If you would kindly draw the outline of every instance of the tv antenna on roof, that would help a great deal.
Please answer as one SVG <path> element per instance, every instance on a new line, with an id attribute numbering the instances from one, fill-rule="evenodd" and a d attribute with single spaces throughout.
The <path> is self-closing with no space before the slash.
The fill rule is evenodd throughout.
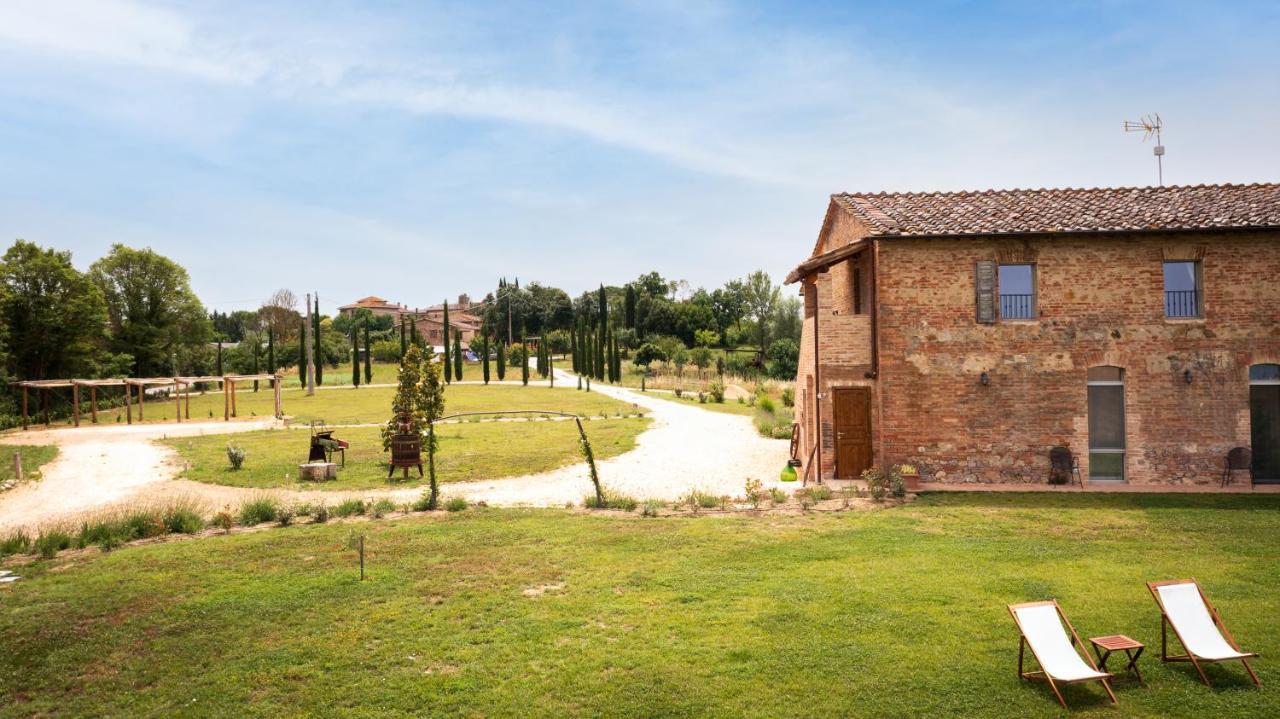
<path id="1" fill-rule="evenodd" d="M 1125 132 L 1144 132 L 1143 142 L 1155 135 L 1156 143 L 1153 149 L 1153 153 L 1157 160 L 1158 170 L 1158 184 L 1163 186 L 1162 159 L 1166 151 L 1161 141 L 1162 120 L 1157 112 L 1142 117 L 1141 121 L 1124 121 L 1124 128 Z"/>

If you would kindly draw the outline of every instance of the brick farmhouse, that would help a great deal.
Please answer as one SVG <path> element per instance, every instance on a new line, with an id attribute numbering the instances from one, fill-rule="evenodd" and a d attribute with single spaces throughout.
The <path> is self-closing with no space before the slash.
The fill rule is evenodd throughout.
<path id="1" fill-rule="evenodd" d="M 1045 482 L 1050 474 L 1049 449 L 1061 445 L 1072 450 L 1084 482 L 1111 481 L 1150 484 L 1217 483 L 1231 448 L 1251 448 L 1254 481 L 1280 480 L 1280 184 L 833 195 L 811 257 L 787 277 L 804 291 L 804 319 L 797 388 L 798 459 L 807 478 L 855 478 L 870 466 L 913 464 L 928 482 Z"/>

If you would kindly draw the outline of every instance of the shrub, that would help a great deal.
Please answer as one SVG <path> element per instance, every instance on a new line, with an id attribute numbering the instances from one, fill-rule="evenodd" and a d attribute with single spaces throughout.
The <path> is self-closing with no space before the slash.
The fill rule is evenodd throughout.
<path id="1" fill-rule="evenodd" d="M 627 511 L 634 511 L 638 505 L 637 500 L 626 495 L 618 494 L 606 491 L 604 494 L 604 501 L 602 504 L 594 494 L 586 496 L 583 502 L 583 506 L 590 509 L 617 509 Z"/>
<path id="2" fill-rule="evenodd" d="M 466 510 L 468 506 L 468 503 L 466 499 L 461 497 L 455 497 L 446 501 L 445 508 L 448 512 L 457 512 Z"/>
<path id="3" fill-rule="evenodd" d="M 763 495 L 763 483 L 757 479 L 747 479 L 745 483 L 745 496 L 747 500 L 754 508 L 758 508 Z"/>
<path id="4" fill-rule="evenodd" d="M 383 498 L 373 503 L 370 511 L 374 518 L 381 518 L 390 512 L 395 511 L 396 506 L 394 502 L 385 498 Z"/>
<path id="5" fill-rule="evenodd" d="M 187 534 L 193 534 L 202 530 L 205 525 L 203 518 L 192 507 L 181 504 L 174 504 L 166 508 L 163 513 L 163 523 L 168 533 Z"/>
<path id="6" fill-rule="evenodd" d="M 720 497 L 710 493 L 695 489 L 691 491 L 681 499 L 681 504 L 687 504 L 696 511 L 697 508 L 716 508 L 720 503 Z"/>
<path id="7" fill-rule="evenodd" d="M 239 447 L 234 446 L 231 442 L 228 442 L 226 453 L 232 469 L 237 471 L 241 469 L 246 457 L 246 453 L 244 449 Z"/>
<path id="8" fill-rule="evenodd" d="M 283 506 L 276 511 L 276 520 L 282 528 L 291 524 L 296 514 L 296 508 Z"/>
<path id="9" fill-rule="evenodd" d="M 0 540 L 0 557 L 9 556 L 7 555 L 30 552 L 32 542 L 30 536 L 21 530 L 18 530 Z"/>
<path id="10" fill-rule="evenodd" d="M 775 506 L 779 504 L 784 504 L 787 500 L 787 495 L 785 491 L 778 488 L 771 488 L 768 490 L 771 504 Z"/>
<path id="11" fill-rule="evenodd" d="M 658 500 L 650 499 L 644 502 L 642 509 L 642 516 L 647 517 L 657 517 L 661 508 L 665 507 L 664 503 Z"/>
<path id="12" fill-rule="evenodd" d="M 238 523 L 243 526 L 252 526 L 263 523 L 274 521 L 279 507 L 275 499 L 268 497 L 261 497 L 249 501 L 241 505 L 238 519 Z"/>
<path id="13" fill-rule="evenodd" d="M 776 410 L 776 406 L 773 400 L 767 396 L 761 396 L 758 401 L 757 405 L 761 411 L 773 414 Z"/>
<path id="14" fill-rule="evenodd" d="M 683 394 L 683 392 L 682 388 L 677 387 L 674 391 L 675 396 L 678 398 L 682 398 Z"/>
<path id="15" fill-rule="evenodd" d="M 707 404 L 707 397 L 705 393 L 700 390 L 697 395 L 698 401 L 701 404 Z"/>
<path id="16" fill-rule="evenodd" d="M 898 498 L 905 497 L 906 493 L 905 483 L 898 469 L 894 467 L 887 472 L 878 467 L 872 467 L 863 472 L 862 478 L 867 484 L 870 495 L 876 501 L 882 501 L 887 496 Z"/>
<path id="17" fill-rule="evenodd" d="M 364 500 L 358 499 L 349 499 L 340 503 L 334 508 L 333 513 L 335 516 L 343 518 L 358 515 L 363 515 L 366 511 L 366 504 Z"/>
<path id="18" fill-rule="evenodd" d="M 795 401 L 795 391 L 793 387 L 787 387 L 782 390 L 781 398 L 784 406 L 789 407 L 794 407 Z"/>
<path id="19" fill-rule="evenodd" d="M 423 492 L 417 500 L 412 505 L 412 509 L 419 512 L 431 510 L 431 501 L 430 490 Z"/>
<path id="20" fill-rule="evenodd" d="M 324 523 L 328 521 L 330 515 L 330 511 L 327 504 L 321 503 L 313 508 L 311 515 L 313 523 Z"/>
<path id="21" fill-rule="evenodd" d="M 834 491 L 827 485 L 815 485 L 809 489 L 810 496 L 816 501 L 824 501 L 832 499 L 834 495 Z"/>
<path id="22" fill-rule="evenodd" d="M 221 529 L 225 532 L 229 533 L 234 523 L 234 519 L 230 513 L 224 510 L 214 515 L 211 524 L 216 527 Z"/>
<path id="23" fill-rule="evenodd" d="M 723 384 L 719 381 L 713 381 L 708 390 L 711 400 L 716 403 L 723 403 L 725 398 L 724 393 L 725 389 Z"/>
<path id="24" fill-rule="evenodd" d="M 72 537 L 68 532 L 62 529 L 44 529 L 39 533 L 32 546 L 35 552 L 45 559 L 53 558 L 58 552 L 72 547 Z"/>

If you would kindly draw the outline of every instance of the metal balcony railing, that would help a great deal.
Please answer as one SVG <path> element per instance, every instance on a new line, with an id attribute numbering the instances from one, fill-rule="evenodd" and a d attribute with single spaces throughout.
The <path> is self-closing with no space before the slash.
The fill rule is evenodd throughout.
<path id="1" fill-rule="evenodd" d="M 1177 291 L 1165 291 L 1165 317 L 1176 318 L 1196 317 L 1200 316 L 1199 295 L 1199 290 L 1181 290 Z"/>
<path id="2" fill-rule="evenodd" d="M 1034 294 L 1005 294 L 1001 293 L 999 297 L 1000 303 L 1000 315 L 1002 319 L 1034 319 Z"/>

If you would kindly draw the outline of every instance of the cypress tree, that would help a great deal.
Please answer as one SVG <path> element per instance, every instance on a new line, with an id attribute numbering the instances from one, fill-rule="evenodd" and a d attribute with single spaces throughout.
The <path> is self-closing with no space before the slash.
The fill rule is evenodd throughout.
<path id="1" fill-rule="evenodd" d="M 462 381 L 463 362 L 463 358 L 461 342 L 461 334 L 460 330 L 454 329 L 453 369 L 454 377 L 457 381 Z"/>
<path id="2" fill-rule="evenodd" d="M 505 380 L 506 368 L 505 358 L 506 356 L 506 345 L 503 341 L 498 341 L 496 349 L 497 377 L 499 381 Z"/>
<path id="3" fill-rule="evenodd" d="M 605 377 L 605 367 L 607 336 L 607 326 L 602 324 L 598 332 L 598 337 L 596 343 L 596 358 L 595 362 L 596 378 L 599 381 L 604 381 Z"/>
<path id="4" fill-rule="evenodd" d="M 483 365 L 483 381 L 485 385 L 489 384 L 490 378 L 490 367 L 489 358 L 490 338 L 488 332 L 488 328 L 485 328 L 482 341 Z"/>
<path id="5" fill-rule="evenodd" d="M 577 374 L 577 325 L 573 325 L 568 334 L 568 351 L 573 359 L 573 374 Z"/>
<path id="6" fill-rule="evenodd" d="M 624 327 L 628 329 L 634 329 L 636 317 L 636 293 L 633 285 L 629 284 L 625 288 L 624 307 Z"/>
<path id="7" fill-rule="evenodd" d="M 352 373 L 352 384 L 354 388 L 358 388 L 360 384 L 360 361 L 358 345 L 358 329 L 353 327 L 351 335 Z"/>
<path id="8" fill-rule="evenodd" d="M 528 358 L 528 345 L 526 339 L 526 335 L 524 327 L 522 325 L 520 336 L 520 342 L 523 350 L 522 354 L 521 373 L 522 385 L 527 386 L 529 377 Z"/>
<path id="9" fill-rule="evenodd" d="M 224 376 L 223 367 L 223 350 L 221 337 L 219 337 L 217 341 L 216 372 L 217 376 Z"/>
<path id="10" fill-rule="evenodd" d="M 315 301 L 315 309 L 313 317 L 314 326 L 314 330 L 313 334 L 314 338 L 313 346 L 315 361 L 315 366 L 316 386 L 323 386 L 323 354 L 321 350 L 321 325 L 318 294 Z"/>
<path id="11" fill-rule="evenodd" d="M 535 356 L 535 370 L 540 377 L 543 376 L 543 342 L 539 338 L 538 347 Z"/>
<path id="12" fill-rule="evenodd" d="M 616 335 L 612 340 L 613 368 L 614 382 L 619 384 L 622 380 L 621 359 L 617 342 Z"/>
<path id="13" fill-rule="evenodd" d="M 444 384 L 453 384 L 453 363 L 449 361 L 449 325 L 444 325 L 444 353 L 440 357 L 440 361 L 444 362 Z"/>
<path id="14" fill-rule="evenodd" d="M 301 386 L 305 389 L 306 385 L 306 365 L 307 361 L 306 346 L 307 323 L 305 318 L 300 318 L 299 349 L 298 358 L 299 356 L 298 369 L 299 377 Z"/>
<path id="15" fill-rule="evenodd" d="M 443 360 L 444 378 L 447 384 L 452 381 L 452 365 L 450 361 L 450 330 L 448 301 L 443 302 L 443 324 L 442 328 L 443 344 Z"/>
<path id="16" fill-rule="evenodd" d="M 275 375 L 276 370 L 274 346 L 274 328 L 269 326 L 268 337 L 268 373 Z"/>
<path id="17" fill-rule="evenodd" d="M 369 328 L 367 320 L 363 325 L 365 351 L 364 364 L 364 374 L 365 384 L 371 384 L 372 378 L 371 355 L 371 350 Z"/>

